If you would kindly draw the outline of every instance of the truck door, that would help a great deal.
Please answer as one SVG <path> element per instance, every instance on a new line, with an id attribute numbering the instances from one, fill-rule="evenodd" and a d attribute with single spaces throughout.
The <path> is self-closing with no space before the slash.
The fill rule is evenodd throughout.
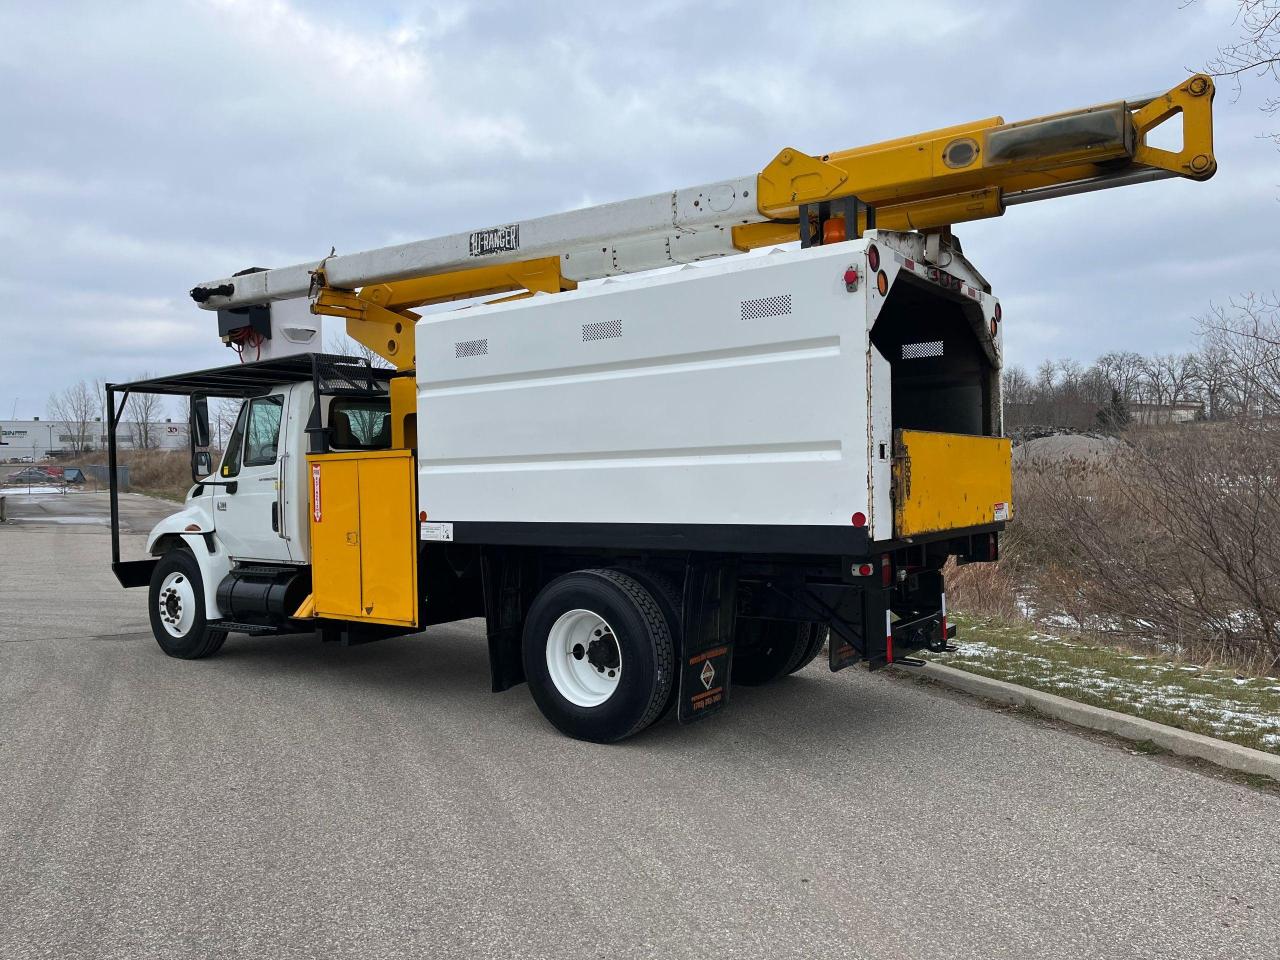
<path id="1" fill-rule="evenodd" d="M 292 474 L 284 469 L 288 459 L 289 405 L 289 388 L 284 387 L 246 401 L 242 407 L 219 470 L 218 479 L 230 485 L 214 489 L 214 515 L 218 537 L 233 559 L 284 562 L 292 560 L 287 526 L 294 519 L 286 510 L 284 480 Z"/>

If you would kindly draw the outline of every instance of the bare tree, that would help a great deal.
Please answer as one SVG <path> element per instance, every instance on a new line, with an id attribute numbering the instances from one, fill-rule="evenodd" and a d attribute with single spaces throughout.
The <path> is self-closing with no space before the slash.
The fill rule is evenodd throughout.
<path id="1" fill-rule="evenodd" d="M 1207 409 L 1207 418 L 1212 421 L 1223 419 L 1234 405 L 1233 401 L 1235 380 L 1232 358 L 1225 345 L 1217 338 L 1202 333 L 1203 341 L 1197 356 L 1198 381 Z"/>
<path id="2" fill-rule="evenodd" d="M 1141 380 L 1144 360 L 1140 354 L 1130 351 L 1112 351 L 1099 357 L 1095 366 L 1105 380 L 1109 390 L 1118 393 L 1121 399 L 1127 402 L 1135 399 L 1136 390 Z"/>
<path id="3" fill-rule="evenodd" d="M 213 398 L 211 402 L 211 438 L 213 447 L 220 452 L 225 450 L 238 417 L 243 401 L 235 399 L 221 398 Z"/>
<path id="4" fill-rule="evenodd" d="M 382 368 L 388 368 L 392 366 L 387 360 L 367 346 L 353 339 L 344 332 L 332 332 L 325 338 L 324 345 L 325 352 L 346 356 L 361 357 L 367 359 L 373 367 Z"/>
<path id="5" fill-rule="evenodd" d="M 163 415 L 163 399 L 160 395 L 144 393 L 134 393 L 129 396 L 128 407 L 129 416 L 124 419 L 132 422 L 132 441 L 135 449 L 146 450 L 154 449 L 159 446 L 159 439 L 157 435 L 158 424 Z M 137 375 L 134 379 L 139 380 L 149 379 L 151 374 L 144 372 Z"/>
<path id="6" fill-rule="evenodd" d="M 1035 385 L 1030 376 L 1024 368 L 1016 365 L 1002 369 L 1002 394 L 1005 405 L 1024 406 L 1030 405 L 1035 400 Z"/>
<path id="7" fill-rule="evenodd" d="M 1223 77 L 1233 79 L 1238 95 L 1244 77 L 1251 74 L 1259 78 L 1269 78 L 1280 83 L 1280 0 L 1239 0 L 1235 22 L 1239 30 L 1239 37 L 1235 42 L 1219 48 L 1217 55 L 1208 61 L 1205 71 L 1216 77 Z M 1272 116 L 1280 112 L 1280 95 L 1272 95 L 1264 101 L 1263 109 Z M 1280 144 L 1280 131 L 1269 135 Z"/>
<path id="8" fill-rule="evenodd" d="M 1214 305 L 1208 314 L 1197 320 L 1204 350 L 1211 350 L 1225 369 L 1223 393 L 1231 400 L 1236 414 L 1245 416 L 1280 413 L 1280 297 L 1250 294 L 1232 299 L 1227 306 Z"/>
<path id="9" fill-rule="evenodd" d="M 67 444 L 74 454 L 81 454 L 93 446 L 92 425 L 99 414 L 101 404 L 93 388 L 86 381 L 82 380 L 60 392 L 50 395 L 47 408 L 51 419 L 62 424 L 64 431 L 59 437 L 59 442 Z"/>

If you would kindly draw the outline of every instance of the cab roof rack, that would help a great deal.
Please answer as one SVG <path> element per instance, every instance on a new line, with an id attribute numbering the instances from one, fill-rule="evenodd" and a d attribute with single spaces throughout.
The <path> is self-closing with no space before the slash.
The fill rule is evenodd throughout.
<path id="1" fill-rule="evenodd" d="M 246 398 L 263 394 L 274 385 L 312 381 L 324 392 L 381 393 L 397 371 L 382 367 L 374 367 L 368 358 L 320 353 L 303 353 L 272 359 L 241 363 L 175 375 L 107 385 L 107 391 L 124 394 L 137 393 L 188 396 L 198 394 L 229 398 Z"/>

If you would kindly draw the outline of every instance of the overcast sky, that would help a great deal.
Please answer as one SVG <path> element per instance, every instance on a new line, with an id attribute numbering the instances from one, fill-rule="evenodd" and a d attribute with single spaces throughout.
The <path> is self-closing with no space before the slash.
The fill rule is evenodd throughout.
<path id="1" fill-rule="evenodd" d="M 189 287 L 247 266 L 276 266 L 450 232 L 759 171 L 784 145 L 820 153 L 997 114 L 1012 120 L 1170 88 L 1232 38 L 1234 3 L 1223 0 L 1128 2 L 715 3 L 711 2 L 304 3 L 201 0 L 133 3 L 0 2 L 0 415 L 45 416 L 49 392 L 81 378 L 120 379 L 232 362 L 216 338 L 216 320 L 188 300 Z M 1265 90 L 1259 80 L 1237 102 L 1222 84 L 1215 104 L 1218 175 L 1206 184 L 1170 181 L 1013 208 L 1002 218 L 958 227 L 967 252 L 1003 300 L 1009 361 L 1031 365 L 1048 356 L 1088 359 L 1113 348 L 1166 352 L 1192 347 L 1195 315 L 1239 292 L 1276 289 L 1280 217 L 1280 153 L 1260 135 L 1280 123 L 1257 110 Z"/>

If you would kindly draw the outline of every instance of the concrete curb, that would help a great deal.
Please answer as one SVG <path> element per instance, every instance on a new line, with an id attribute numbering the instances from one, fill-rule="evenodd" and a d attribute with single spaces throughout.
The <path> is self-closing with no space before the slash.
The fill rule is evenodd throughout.
<path id="1" fill-rule="evenodd" d="M 1052 694 L 930 662 L 921 667 L 909 668 L 911 673 L 950 688 L 998 702 L 1027 707 L 1047 716 L 1089 729 L 1101 731 L 1134 741 L 1148 741 L 1174 754 L 1198 758 L 1232 770 L 1269 777 L 1280 782 L 1280 756 L 1111 710 L 1081 703 Z"/>

